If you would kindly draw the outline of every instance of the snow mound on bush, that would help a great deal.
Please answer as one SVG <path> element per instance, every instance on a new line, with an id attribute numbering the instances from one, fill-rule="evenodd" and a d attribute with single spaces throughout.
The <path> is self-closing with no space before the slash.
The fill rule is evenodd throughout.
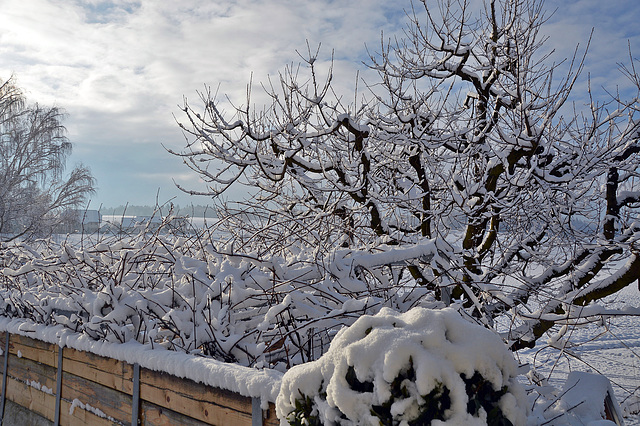
<path id="1" fill-rule="evenodd" d="M 383 308 L 378 314 L 362 316 L 350 327 L 342 329 L 333 340 L 327 353 L 315 361 L 293 367 L 284 376 L 276 404 L 277 414 L 283 424 L 330 424 L 353 425 L 380 424 L 383 417 L 394 424 L 419 424 L 419 415 L 429 413 L 429 420 L 440 416 L 441 420 L 434 420 L 432 424 L 486 424 L 488 413 L 480 404 L 487 399 L 487 388 L 496 399 L 494 411 L 501 411 L 504 418 L 517 425 L 525 424 L 527 400 L 523 387 L 515 380 L 518 366 L 511 353 L 495 333 L 463 319 L 458 312 L 450 308 L 438 310 L 415 308 L 402 314 L 388 308 Z M 470 399 L 468 393 L 477 395 Z"/>

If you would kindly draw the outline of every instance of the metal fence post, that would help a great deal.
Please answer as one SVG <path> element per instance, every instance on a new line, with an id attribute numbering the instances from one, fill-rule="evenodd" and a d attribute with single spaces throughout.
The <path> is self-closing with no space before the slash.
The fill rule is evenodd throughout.
<path id="1" fill-rule="evenodd" d="M 263 414 L 261 406 L 261 399 L 259 398 L 253 397 L 252 400 L 252 426 L 263 426 Z"/>
<path id="2" fill-rule="evenodd" d="M 132 411 L 132 417 L 131 426 L 137 426 L 139 422 L 140 395 L 140 366 L 137 362 L 133 366 L 133 380 Z"/>
<path id="3" fill-rule="evenodd" d="M 4 370 L 3 375 L 1 396 L 0 407 L 0 425 L 2 425 L 4 417 L 4 413 L 6 397 L 6 392 L 8 372 L 9 343 L 10 338 L 10 334 L 7 330 L 5 333 L 4 360 Z"/>
<path id="4" fill-rule="evenodd" d="M 59 346 L 58 349 L 57 375 L 56 384 L 56 402 L 55 411 L 54 426 L 60 426 L 61 396 L 62 387 L 63 369 L 63 347 Z"/>

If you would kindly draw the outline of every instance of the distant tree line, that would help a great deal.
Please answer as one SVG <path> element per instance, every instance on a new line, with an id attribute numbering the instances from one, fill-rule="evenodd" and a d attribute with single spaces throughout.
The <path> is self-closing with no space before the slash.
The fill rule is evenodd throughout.
<path id="1" fill-rule="evenodd" d="M 117 207 L 102 207 L 100 210 L 101 214 L 106 215 L 120 215 L 143 216 L 151 216 L 155 214 L 160 214 L 165 215 L 169 212 L 171 208 L 169 205 L 158 207 L 159 206 L 137 205 L 121 205 Z M 176 204 L 173 207 L 174 214 L 182 216 L 199 217 L 215 218 L 216 216 L 215 210 L 213 207 L 204 205 L 191 205 L 182 207 Z"/>

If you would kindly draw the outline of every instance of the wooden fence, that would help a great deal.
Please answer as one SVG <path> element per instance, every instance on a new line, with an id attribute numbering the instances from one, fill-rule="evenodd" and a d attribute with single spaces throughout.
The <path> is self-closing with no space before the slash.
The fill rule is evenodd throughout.
<path id="1" fill-rule="evenodd" d="M 245 425 L 259 426 L 279 425 L 272 403 L 267 411 L 260 409 L 260 399 L 245 397 L 233 392 L 208 386 L 189 380 L 150 370 L 121 361 L 51 344 L 14 334 L 0 333 L 0 347 L 4 352 L 0 358 L 4 363 L 0 412 L 0 421 L 6 426 L 12 410 L 14 419 L 18 411 L 27 424 L 34 424 L 32 420 L 27 422 L 25 415 L 36 415 L 43 424 L 66 425 Z"/>

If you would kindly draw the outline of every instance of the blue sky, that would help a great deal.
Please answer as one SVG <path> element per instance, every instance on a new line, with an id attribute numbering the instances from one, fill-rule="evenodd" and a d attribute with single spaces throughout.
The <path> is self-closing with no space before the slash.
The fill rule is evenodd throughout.
<path id="1" fill-rule="evenodd" d="M 71 163 L 81 162 L 90 167 L 98 182 L 98 190 L 91 203 L 92 208 L 125 204 L 153 204 L 174 198 L 178 204 L 207 204 L 208 198 L 186 196 L 173 187 L 173 179 L 188 187 L 198 188 L 198 178 L 163 149 L 162 145 L 179 150 L 184 144 L 184 138 L 173 117 L 181 118 L 179 106 L 184 96 L 194 100 L 206 84 L 241 101 L 252 72 L 254 81 L 264 80 L 287 64 L 298 61 L 296 50 L 306 50 L 306 39 L 313 45 L 321 42 L 326 59 L 334 49 L 337 88 L 347 91 L 366 56 L 365 44 L 376 50 L 383 30 L 387 36 L 398 33 L 405 21 L 403 9 L 410 6 L 409 0 L 183 0 L 179 1 L 135 0 L 0 0 L 0 78 L 6 79 L 13 73 L 31 101 L 63 107 L 69 115 L 65 123 L 75 148 Z M 626 83 L 616 71 L 616 62 L 628 62 L 627 39 L 640 56 L 640 0 L 547 0 L 547 11 L 556 11 L 543 31 L 551 37 L 547 45 L 556 49 L 555 60 L 571 55 L 577 43 L 584 45 L 593 26 L 595 30 L 586 71 L 590 72 L 594 87 L 606 86 L 611 90 Z"/>

